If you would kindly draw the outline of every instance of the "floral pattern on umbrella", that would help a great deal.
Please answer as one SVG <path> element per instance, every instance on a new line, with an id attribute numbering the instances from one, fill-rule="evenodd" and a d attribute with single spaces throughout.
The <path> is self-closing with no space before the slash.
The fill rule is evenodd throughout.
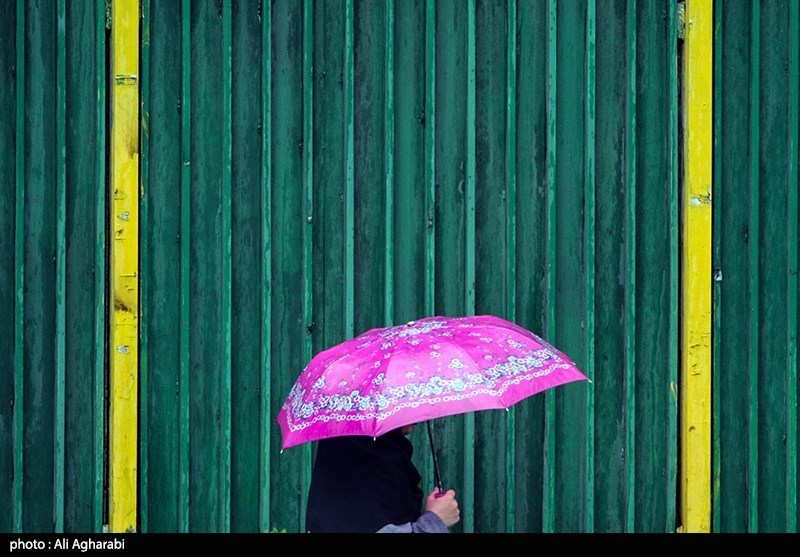
<path id="1" fill-rule="evenodd" d="M 318 354 L 311 360 L 293 386 L 278 415 L 283 437 L 283 448 L 336 435 L 367 435 L 376 437 L 401 426 L 448 415 L 495 408 L 507 408 L 531 395 L 568 382 L 587 379 L 567 356 L 530 331 L 494 315 L 462 317 L 431 317 L 392 327 L 373 329 Z"/>

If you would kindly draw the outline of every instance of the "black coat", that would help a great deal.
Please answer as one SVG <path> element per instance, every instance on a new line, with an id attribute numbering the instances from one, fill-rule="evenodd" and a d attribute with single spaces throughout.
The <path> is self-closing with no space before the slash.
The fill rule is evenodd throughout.
<path id="1" fill-rule="evenodd" d="M 412 462 L 413 446 L 399 428 L 375 439 L 365 436 L 336 437 L 319 441 L 309 490 L 306 521 L 306 530 L 312 533 L 365 533 L 374 532 L 388 524 L 399 524 L 415 521 L 422 513 L 423 492 L 420 488 L 420 474 Z"/>

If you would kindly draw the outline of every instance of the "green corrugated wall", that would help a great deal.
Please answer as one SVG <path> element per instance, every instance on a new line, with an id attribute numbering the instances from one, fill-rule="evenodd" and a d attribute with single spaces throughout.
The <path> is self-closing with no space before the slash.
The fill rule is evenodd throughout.
<path id="1" fill-rule="evenodd" d="M 64 0 L 0 1 L 0 35 L 5 41 L 0 53 L 0 532 L 101 531 L 103 518 L 105 343 L 107 317 L 105 304 L 106 106 L 106 43 L 105 6 L 103 1 L 68 2 Z"/>
<path id="2" fill-rule="evenodd" d="M 141 132 L 138 531 L 301 531 L 314 447 L 300 446 L 281 452 L 275 416 L 295 378 L 313 354 L 364 330 L 430 315 L 498 314 L 532 330 L 568 353 L 593 380 L 538 395 L 505 412 L 486 412 L 435 421 L 443 482 L 456 489 L 463 514 L 457 532 L 673 532 L 681 523 L 678 501 L 681 118 L 680 38 L 676 3 L 658 0 L 141 0 Z M 107 9 L 104 0 L 4 0 L 0 2 L 0 35 L 10 38 L 0 60 L 0 532 L 102 531 L 105 494 L 107 279 Z M 789 0 L 715 2 L 714 20 L 713 463 L 713 531 L 797 531 L 797 290 L 798 6 Z M 424 430 L 413 433 L 417 463 L 430 489 L 433 471 Z"/>
<path id="3" fill-rule="evenodd" d="M 715 113 L 714 196 L 717 201 L 715 216 L 714 267 L 714 351 L 714 530 L 722 532 L 796 532 L 798 515 L 797 395 L 798 149 L 799 26 L 798 3 L 791 1 L 727 1 L 715 3 Z"/>
<path id="4" fill-rule="evenodd" d="M 442 477 L 457 490 L 464 515 L 457 531 L 673 531 L 676 526 L 677 234 L 677 14 L 663 2 L 449 1 L 143 2 L 142 342 L 146 347 L 142 363 L 140 519 L 144 531 L 302 530 L 313 448 L 305 445 L 279 453 L 280 433 L 273 420 L 296 376 L 312 354 L 370 328 L 435 314 L 491 313 L 509 318 L 557 343 L 594 379 L 592 386 L 574 385 L 525 401 L 508 414 L 487 412 L 436 421 Z M 416 459 L 430 488 L 433 476 L 425 436 L 418 436 Z"/>

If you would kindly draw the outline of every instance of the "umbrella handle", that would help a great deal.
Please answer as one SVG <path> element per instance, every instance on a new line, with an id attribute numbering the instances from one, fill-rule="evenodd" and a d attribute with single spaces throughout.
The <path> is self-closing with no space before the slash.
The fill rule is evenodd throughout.
<path id="1" fill-rule="evenodd" d="M 430 420 L 426 422 L 427 426 L 428 435 L 432 453 L 433 459 L 435 480 L 436 486 L 439 492 L 436 496 L 439 497 L 445 494 L 443 489 L 440 475 L 438 465 L 434 443 L 433 434 L 432 428 Z"/>

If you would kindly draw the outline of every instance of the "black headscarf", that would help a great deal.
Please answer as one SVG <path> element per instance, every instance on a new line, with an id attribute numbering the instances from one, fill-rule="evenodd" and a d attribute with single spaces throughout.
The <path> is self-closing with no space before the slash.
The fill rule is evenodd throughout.
<path id="1" fill-rule="evenodd" d="M 400 524 L 416 520 L 421 515 L 423 494 L 419 486 L 421 476 L 412 462 L 413 446 L 399 428 L 375 439 L 365 436 L 336 437 L 319 441 L 309 491 L 306 520 L 306 530 L 312 533 L 373 533 L 387 524 Z"/>

